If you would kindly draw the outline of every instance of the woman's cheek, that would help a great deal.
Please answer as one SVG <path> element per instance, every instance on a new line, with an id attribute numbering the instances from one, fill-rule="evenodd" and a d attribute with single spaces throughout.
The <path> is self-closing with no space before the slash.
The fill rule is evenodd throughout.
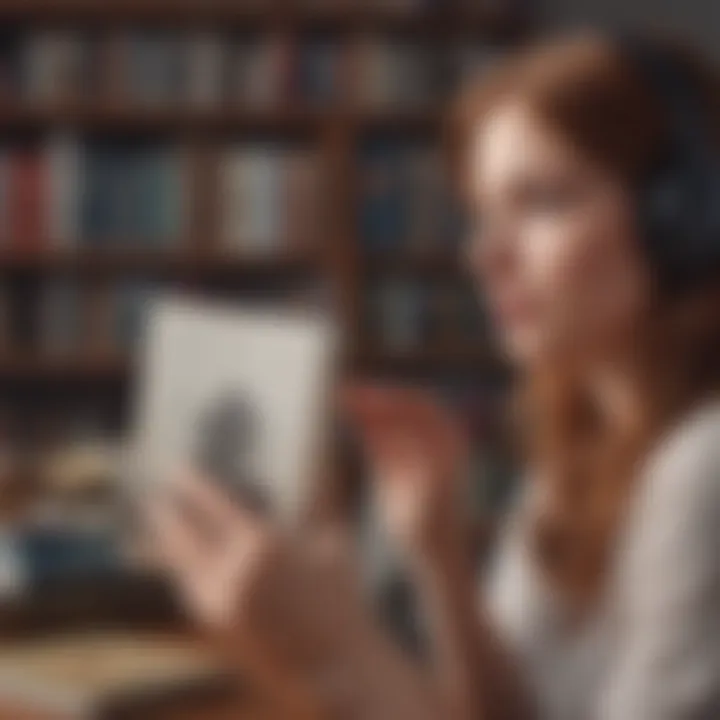
<path id="1" fill-rule="evenodd" d="M 580 219 L 569 217 L 563 220 L 555 218 L 534 223 L 532 232 L 528 232 L 525 253 L 526 283 L 536 303 L 536 331 L 545 351 L 559 350 L 583 341 L 581 335 L 591 331 L 593 308 L 596 304 L 599 284 L 598 269 L 599 254 L 594 242 L 584 232 L 585 228 Z"/>

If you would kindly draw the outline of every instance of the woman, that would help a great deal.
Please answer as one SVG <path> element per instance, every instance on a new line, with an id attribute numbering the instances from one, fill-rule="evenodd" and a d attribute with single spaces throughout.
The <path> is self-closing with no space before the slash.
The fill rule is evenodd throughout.
<path id="1" fill-rule="evenodd" d="M 470 251 L 471 265 L 492 312 L 504 352 L 519 370 L 525 415 L 527 479 L 488 578 L 477 584 L 467 555 L 457 491 L 465 468 L 464 442 L 452 419 L 422 394 L 388 388 L 353 388 L 345 399 L 375 470 L 378 505 L 412 569 L 428 621 L 432 663 L 422 668 L 403 656 L 378 630 L 359 597 L 352 565 L 333 533 L 290 541 L 262 520 L 228 503 L 204 482 L 188 481 L 186 495 L 215 531 L 204 535 L 166 503 L 155 520 L 167 561 L 196 617 L 222 631 L 257 679 L 281 690 L 296 718 L 304 712 L 374 720 L 412 718 L 667 720 L 720 717 L 720 400 L 720 219 L 720 75 L 676 50 L 649 42 L 630 44 L 604 37 L 582 37 L 528 51 L 505 64 L 464 98 L 458 116 L 462 174 L 477 226 Z"/>

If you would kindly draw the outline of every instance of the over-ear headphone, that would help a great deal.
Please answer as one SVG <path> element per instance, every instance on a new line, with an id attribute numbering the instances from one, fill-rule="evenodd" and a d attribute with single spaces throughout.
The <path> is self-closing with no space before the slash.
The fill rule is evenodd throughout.
<path id="1" fill-rule="evenodd" d="M 720 278 L 720 152 L 715 128 L 711 128 L 699 90 L 678 61 L 658 45 L 639 38 L 622 36 L 616 43 L 624 59 L 628 61 L 667 111 L 669 119 L 669 141 L 665 151 L 638 186 L 638 215 L 646 250 L 664 288 L 673 291 L 680 291 Z"/>

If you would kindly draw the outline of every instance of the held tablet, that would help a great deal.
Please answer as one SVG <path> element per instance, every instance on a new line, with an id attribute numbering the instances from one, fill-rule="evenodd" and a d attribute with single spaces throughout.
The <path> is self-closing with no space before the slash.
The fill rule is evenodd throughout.
<path id="1" fill-rule="evenodd" d="M 319 311 L 234 305 L 164 296 L 151 302 L 147 319 L 138 388 L 132 463 L 136 480 L 148 488 L 172 481 L 183 468 L 196 468 L 224 485 L 229 492 L 251 507 L 290 519 L 302 511 L 312 493 L 323 451 L 329 396 L 334 375 L 337 334 L 332 318 Z"/>

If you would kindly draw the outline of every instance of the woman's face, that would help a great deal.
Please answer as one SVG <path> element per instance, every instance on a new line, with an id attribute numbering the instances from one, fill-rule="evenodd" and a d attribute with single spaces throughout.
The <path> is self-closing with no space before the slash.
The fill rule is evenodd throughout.
<path id="1" fill-rule="evenodd" d="M 631 197 L 618 182 L 586 159 L 572 145 L 543 125 L 519 103 L 509 102 L 496 108 L 477 129 L 471 149 L 471 197 L 478 222 L 471 244 L 472 265 L 502 345 L 510 360 L 523 366 L 545 358 L 576 358 L 605 352 L 628 340 L 649 298 L 649 279 L 637 238 Z"/>

